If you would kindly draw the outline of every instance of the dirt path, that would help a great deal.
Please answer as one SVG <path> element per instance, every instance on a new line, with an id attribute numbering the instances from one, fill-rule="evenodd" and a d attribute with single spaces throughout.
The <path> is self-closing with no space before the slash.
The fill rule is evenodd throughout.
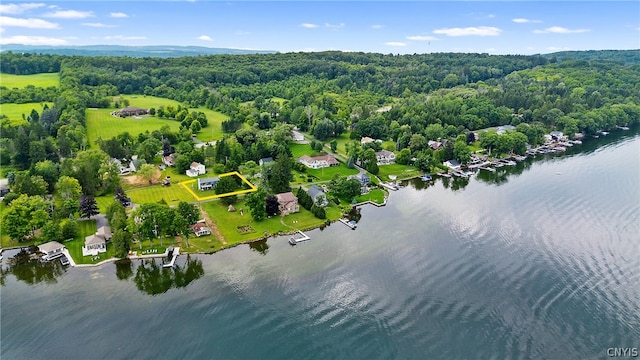
<path id="1" fill-rule="evenodd" d="M 224 238 L 220 230 L 217 226 L 214 220 L 210 218 L 208 214 L 199 207 L 200 212 L 202 217 L 210 227 L 215 235 L 221 242 L 224 245 L 228 244 L 227 243 Z"/>

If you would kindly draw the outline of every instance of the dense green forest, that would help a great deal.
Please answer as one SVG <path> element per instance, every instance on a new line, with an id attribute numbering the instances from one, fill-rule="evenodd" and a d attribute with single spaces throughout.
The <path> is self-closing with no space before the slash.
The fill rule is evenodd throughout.
<path id="1" fill-rule="evenodd" d="M 288 190 L 291 170 L 301 165 L 292 161 L 293 154 L 287 145 L 293 126 L 313 137 L 320 151 L 327 141 L 335 151 L 340 138 L 350 164 L 357 162 L 373 173 L 377 172 L 374 150 L 381 150 L 380 142 L 360 147 L 360 137 L 385 140 L 398 155 L 398 162 L 429 171 L 445 160 L 454 158 L 464 161 L 468 159 L 472 132 L 501 125 L 514 125 L 515 130 L 500 138 L 500 146 L 481 139 L 478 146 L 500 148 L 502 152 L 523 152 L 527 143 L 536 145 L 548 131 L 559 130 L 570 136 L 580 132 L 588 135 L 622 126 L 634 126 L 640 123 L 640 50 L 594 52 L 566 52 L 542 56 L 503 56 L 452 53 L 397 55 L 334 52 L 198 56 L 171 58 L 94 57 L 1 53 L 0 72 L 8 74 L 60 73 L 60 86 L 45 89 L 32 86 L 10 89 L 0 84 L 0 104 L 53 103 L 23 115 L 23 119 L 0 118 L 0 165 L 6 169 L 13 193 L 4 199 L 7 204 L 21 195 L 34 196 L 54 194 L 59 209 L 48 217 L 62 219 L 72 213 L 79 194 L 92 196 L 121 193 L 118 172 L 109 158 L 128 158 L 134 154 L 149 163 L 157 162 L 156 153 L 175 153 L 177 171 L 183 171 L 194 161 L 204 162 L 216 171 L 252 171 L 261 158 L 276 158 L 276 165 L 264 174 L 266 188 L 282 191 Z M 109 139 L 100 139 L 94 144 L 88 144 L 85 116 L 90 109 L 126 107 L 116 100 L 119 95 L 152 96 L 175 100 L 183 105 L 152 108 L 154 116 L 181 123 L 178 132 L 166 126 L 134 136 L 126 132 Z M 209 124 L 199 106 L 228 115 L 221 126 L 226 136 L 214 147 L 195 148 L 191 136 Z M 45 205 L 23 199 L 25 211 L 44 211 Z M 427 146 L 430 140 L 444 142 L 445 148 L 434 151 Z M 70 195 L 60 195 L 60 188 L 74 189 L 74 203 L 68 203 Z"/>

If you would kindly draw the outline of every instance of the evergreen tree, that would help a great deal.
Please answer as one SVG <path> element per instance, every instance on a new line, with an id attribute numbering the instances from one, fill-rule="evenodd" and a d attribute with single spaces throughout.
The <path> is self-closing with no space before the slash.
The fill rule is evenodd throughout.
<path id="1" fill-rule="evenodd" d="M 79 206 L 79 211 L 80 217 L 90 218 L 90 217 L 99 213 L 98 207 L 94 197 L 90 195 L 84 195 L 80 197 Z"/>

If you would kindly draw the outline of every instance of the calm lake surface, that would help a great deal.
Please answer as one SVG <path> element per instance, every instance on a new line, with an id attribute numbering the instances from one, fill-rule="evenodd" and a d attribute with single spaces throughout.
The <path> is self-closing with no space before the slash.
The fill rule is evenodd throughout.
<path id="1" fill-rule="evenodd" d="M 135 261 L 129 267 L 112 264 L 92 268 L 24 267 L 11 271 L 5 261 L 1 301 L 1 358 L 8 359 L 415 359 L 435 358 L 456 359 L 494 358 L 575 359 L 605 358 L 608 347 L 640 347 L 640 135 L 633 131 L 615 131 L 605 138 L 588 141 L 562 155 L 529 161 L 495 174 L 481 173 L 467 181 L 438 179 L 431 185 L 415 182 L 392 194 L 387 207 L 364 206 L 357 231 L 338 223 L 308 233 L 313 240 L 291 247 L 285 238 L 271 238 L 266 244 L 244 245 L 212 255 L 179 256 L 179 270 L 163 270 L 154 263 Z"/>

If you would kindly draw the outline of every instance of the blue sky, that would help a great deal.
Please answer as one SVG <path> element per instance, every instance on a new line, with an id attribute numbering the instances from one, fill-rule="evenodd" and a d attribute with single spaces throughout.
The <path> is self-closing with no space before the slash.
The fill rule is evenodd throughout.
<path id="1" fill-rule="evenodd" d="M 192 45 L 227 48 L 276 50 L 281 52 L 337 50 L 387 53 L 482 52 L 497 54 L 530 54 L 569 50 L 640 49 L 640 1 L 570 1 L 566 2 L 548 1 L 447 1 L 415 1 L 407 2 L 385 1 L 278 1 L 274 2 L 240 1 L 13 1 L 2 0 L 0 4 L 0 44 L 63 45 Z"/>

